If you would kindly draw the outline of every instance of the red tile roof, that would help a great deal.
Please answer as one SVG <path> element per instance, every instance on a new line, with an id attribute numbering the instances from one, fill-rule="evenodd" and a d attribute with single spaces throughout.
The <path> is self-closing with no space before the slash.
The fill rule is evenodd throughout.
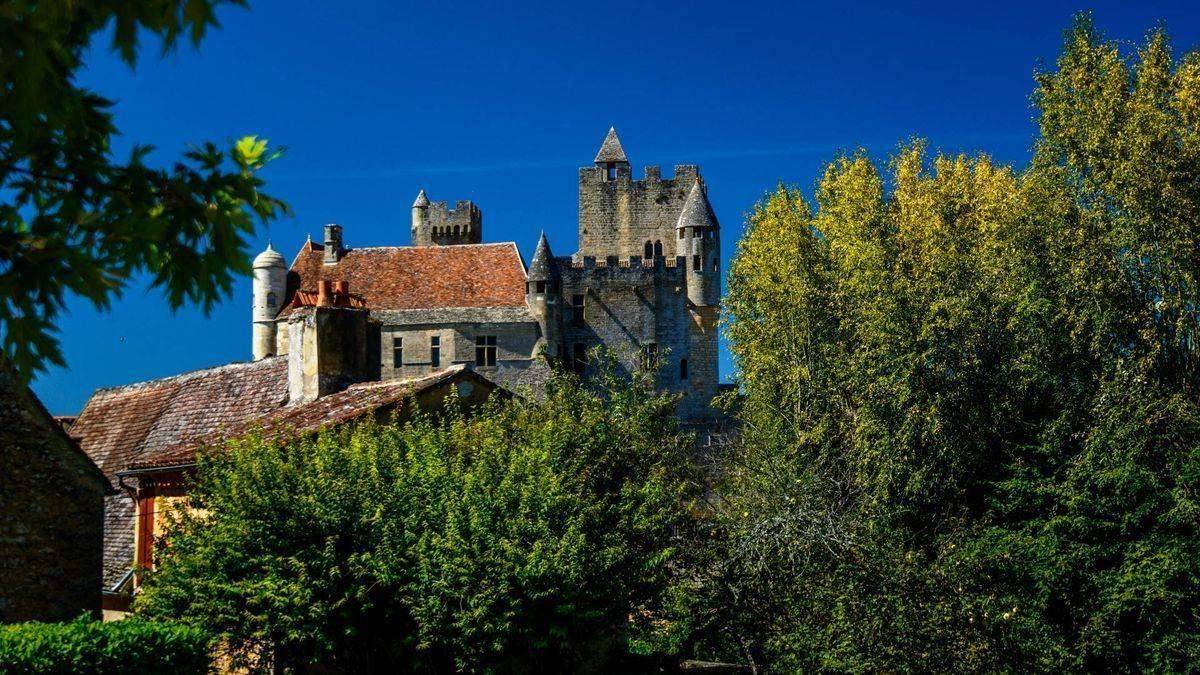
<path id="1" fill-rule="evenodd" d="M 259 417 L 227 426 L 202 436 L 194 436 L 169 446 L 162 447 L 130 465 L 130 469 L 142 470 L 155 468 L 187 466 L 195 462 L 197 450 L 258 430 L 267 435 L 282 440 L 314 433 L 325 427 L 341 424 L 374 413 L 388 411 L 405 398 L 447 382 L 467 380 L 490 391 L 495 388 L 495 384 L 463 365 L 458 365 L 423 378 L 399 381 L 370 382 L 353 385 L 342 391 L 321 397 L 309 403 L 279 408 Z"/>
<path id="2" fill-rule="evenodd" d="M 283 405 L 287 395 L 287 357 L 276 357 L 251 363 L 234 364 L 126 386 L 98 390 L 90 398 L 69 433 L 115 485 L 114 475 L 149 454 L 187 438 L 248 419 L 256 418 Z M 122 492 L 105 498 L 104 553 L 104 588 L 113 588 L 131 567 L 133 558 L 133 504 L 128 495 Z"/>
<path id="3" fill-rule="evenodd" d="M 323 246 L 310 242 L 304 246 L 293 261 L 288 283 L 288 301 L 298 291 L 316 292 L 319 280 L 347 281 L 351 293 L 362 297 L 371 310 L 389 310 L 473 307 L 525 307 L 525 266 L 514 243 L 416 247 L 380 247 L 348 249 L 337 264 L 323 264 Z M 291 308 L 286 306 L 280 315 L 287 315 Z"/>

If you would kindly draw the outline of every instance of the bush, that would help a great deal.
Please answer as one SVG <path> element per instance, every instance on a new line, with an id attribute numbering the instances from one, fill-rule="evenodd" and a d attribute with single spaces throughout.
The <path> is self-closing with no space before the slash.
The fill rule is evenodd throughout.
<path id="1" fill-rule="evenodd" d="M 151 617 L 175 617 L 204 627 L 227 648 L 230 665 L 252 669 L 301 670 L 312 663 L 342 671 L 390 669 L 550 672 L 603 668 L 624 654 L 634 628 L 630 619 L 653 616 L 677 553 L 677 530 L 686 516 L 688 444 L 676 431 L 673 398 L 609 379 L 584 386 L 569 375 L 553 382 L 544 401 L 493 403 L 469 418 L 420 419 L 405 425 L 361 424 L 281 447 L 262 438 L 245 439 L 202 459 L 188 509 L 168 528 L 156 571 L 148 577 L 134 609 Z"/>
<path id="2" fill-rule="evenodd" d="M 173 623 L 148 621 L 135 618 L 113 622 L 92 621 L 83 616 L 70 623 L 44 623 L 32 622 L 0 626 L 0 673 L 205 673 L 209 665 L 209 639 L 201 629 Z"/>

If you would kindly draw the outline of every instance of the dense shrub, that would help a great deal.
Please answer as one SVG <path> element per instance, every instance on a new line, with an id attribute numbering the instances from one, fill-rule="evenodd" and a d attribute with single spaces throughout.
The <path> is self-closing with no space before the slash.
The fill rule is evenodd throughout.
<path id="1" fill-rule="evenodd" d="M 202 629 L 173 623 L 149 621 L 135 618 L 112 622 L 101 622 L 82 617 L 70 623 L 43 623 L 33 622 L 0 626 L 0 673 L 186 673 L 205 673 L 209 665 L 209 639 Z"/>
<path id="2" fill-rule="evenodd" d="M 233 664 L 253 668 L 301 669 L 313 663 L 338 670 L 560 671 L 604 667 L 627 650 L 632 619 L 652 616 L 676 555 L 677 525 L 685 518 L 687 443 L 676 431 L 673 398 L 652 392 L 648 385 L 603 378 L 586 387 L 567 375 L 551 384 L 545 401 L 496 402 L 468 418 L 420 419 L 405 425 L 364 424 L 285 446 L 250 437 L 203 459 L 188 511 L 169 527 L 157 571 L 149 577 L 135 609 L 150 616 L 177 617 L 204 627 L 218 637 Z"/>

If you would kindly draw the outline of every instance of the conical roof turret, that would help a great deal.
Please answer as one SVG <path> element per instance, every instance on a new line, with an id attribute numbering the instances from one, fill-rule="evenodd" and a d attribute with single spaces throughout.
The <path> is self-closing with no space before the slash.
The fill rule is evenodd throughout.
<path id="1" fill-rule="evenodd" d="M 413 208 L 427 207 L 430 203 L 425 192 L 423 188 L 421 188 L 418 195 L 415 200 L 413 204 Z"/>
<path id="2" fill-rule="evenodd" d="M 543 231 L 540 236 L 534 255 L 530 263 L 527 273 L 527 278 L 532 281 L 548 281 L 552 279 L 556 270 L 553 260 L 553 255 L 548 243 L 548 239 Z"/>
<path id="3" fill-rule="evenodd" d="M 622 146 L 614 127 L 611 126 L 594 161 L 596 164 L 617 163 L 624 163 L 628 164 L 628 159 Z"/>
<path id="4" fill-rule="evenodd" d="M 677 221 L 676 229 L 693 227 L 702 228 L 719 226 L 701 182 L 697 179 L 693 184 L 689 192 L 682 210 Z"/>

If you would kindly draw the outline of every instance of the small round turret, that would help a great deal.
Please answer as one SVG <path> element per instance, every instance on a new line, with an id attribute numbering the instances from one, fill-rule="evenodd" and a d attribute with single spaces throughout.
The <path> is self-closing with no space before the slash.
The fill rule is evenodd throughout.
<path id="1" fill-rule="evenodd" d="M 536 249 L 526 274 L 526 301 L 531 311 L 537 319 L 541 333 L 541 340 L 544 353 L 552 359 L 561 356 L 561 337 L 559 309 L 557 300 L 559 283 L 558 272 L 546 235 L 542 232 Z"/>
<path id="2" fill-rule="evenodd" d="M 691 188 L 677 222 L 676 229 L 682 231 L 680 254 L 687 256 L 687 277 L 688 297 L 695 306 L 714 306 L 719 304 L 720 284 L 719 249 L 719 225 L 708 201 L 704 187 L 697 178 Z"/>
<path id="3" fill-rule="evenodd" d="M 284 258 L 268 244 L 267 248 L 253 259 L 252 304 L 252 315 L 253 329 L 252 345 L 253 359 L 258 360 L 275 354 L 276 332 L 275 318 L 279 311 L 286 291 L 287 267 Z"/>
<path id="4" fill-rule="evenodd" d="M 421 188 L 412 206 L 411 215 L 411 241 L 414 246 L 419 245 L 428 245 L 429 242 L 423 240 L 423 236 L 426 231 L 428 223 L 428 213 L 430 202 L 423 188 Z"/>

